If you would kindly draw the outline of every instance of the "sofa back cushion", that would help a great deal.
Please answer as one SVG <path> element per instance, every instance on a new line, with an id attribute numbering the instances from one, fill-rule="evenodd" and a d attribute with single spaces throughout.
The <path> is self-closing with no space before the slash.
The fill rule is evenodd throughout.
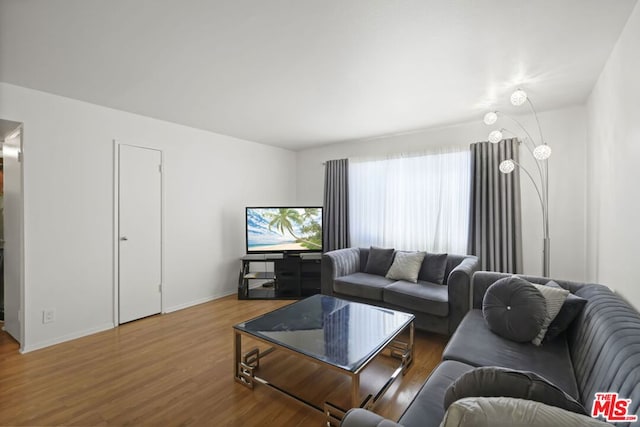
<path id="1" fill-rule="evenodd" d="M 591 284 L 583 286 L 576 290 L 575 294 L 589 301 L 567 332 L 569 347 L 582 403 L 587 409 L 591 409 L 596 392 L 618 392 L 620 398 L 631 399 L 628 409 L 628 414 L 640 414 L 640 315 L 627 302 L 604 286 Z"/>

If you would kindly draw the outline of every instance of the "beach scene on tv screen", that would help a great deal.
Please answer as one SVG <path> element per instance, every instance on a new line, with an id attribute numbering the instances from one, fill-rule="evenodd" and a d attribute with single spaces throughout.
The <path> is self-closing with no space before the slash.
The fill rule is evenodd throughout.
<path id="1" fill-rule="evenodd" d="M 321 209 L 317 208 L 247 208 L 247 251 L 310 251 L 322 249 L 322 224 Z"/>

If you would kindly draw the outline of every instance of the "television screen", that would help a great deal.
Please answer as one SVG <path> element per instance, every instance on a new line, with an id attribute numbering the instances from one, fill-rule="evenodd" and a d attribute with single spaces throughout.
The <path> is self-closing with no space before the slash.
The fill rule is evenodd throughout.
<path id="1" fill-rule="evenodd" d="M 246 253 L 322 251 L 322 207 L 246 207 Z"/>

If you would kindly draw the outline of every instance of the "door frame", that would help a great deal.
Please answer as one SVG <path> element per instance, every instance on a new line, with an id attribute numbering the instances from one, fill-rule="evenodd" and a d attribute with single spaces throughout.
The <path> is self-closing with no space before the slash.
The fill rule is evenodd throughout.
<path id="1" fill-rule="evenodd" d="M 20 276 L 18 285 L 19 289 L 19 310 L 18 314 L 19 328 L 19 352 L 24 354 L 26 346 L 25 340 L 26 330 L 26 297 L 25 276 L 26 272 L 25 263 L 25 225 L 24 202 L 25 198 L 24 175 L 24 124 L 21 122 L 16 128 L 5 135 L 1 135 L 2 144 L 8 139 L 15 135 L 19 135 L 18 162 L 20 169 L 20 194 L 18 202 L 18 206 L 20 222 L 19 227 L 19 249 L 20 259 L 19 272 Z"/>
<path id="2" fill-rule="evenodd" d="M 113 248 L 113 323 L 115 327 L 119 326 L 119 240 L 119 185 L 120 171 L 119 148 L 123 145 L 144 149 L 154 150 L 160 152 L 161 206 L 160 218 L 161 220 L 161 234 L 160 238 L 161 254 L 161 269 L 160 274 L 161 282 L 160 291 L 161 309 L 160 314 L 166 313 L 164 293 L 165 289 L 165 242 L 164 238 L 165 234 L 165 194 L 164 171 L 164 152 L 160 149 L 130 142 L 124 142 L 113 139 L 113 162 L 114 166 L 113 183 L 113 241 L 112 239 Z"/>

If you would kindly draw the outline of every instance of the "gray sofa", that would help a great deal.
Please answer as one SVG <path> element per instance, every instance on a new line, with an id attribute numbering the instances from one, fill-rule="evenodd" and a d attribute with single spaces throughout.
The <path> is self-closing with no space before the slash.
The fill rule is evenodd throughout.
<path id="1" fill-rule="evenodd" d="M 416 316 L 415 323 L 416 328 L 446 335 L 451 335 L 470 308 L 470 287 L 472 274 L 478 269 L 478 259 L 474 256 L 447 255 L 443 284 L 430 283 L 424 279 L 431 260 L 427 257 L 424 261 L 417 284 L 389 279 L 378 275 L 365 273 L 369 252 L 369 248 L 348 248 L 327 252 L 323 256 L 322 262 L 321 289 L 324 294 L 412 313 Z"/>
<path id="2" fill-rule="evenodd" d="M 618 392 L 621 398 L 631 399 L 628 413 L 640 416 L 640 314 L 618 295 L 601 285 L 555 280 L 558 284 L 572 293 L 587 300 L 583 310 L 563 334 L 537 347 L 530 343 L 515 343 L 492 333 L 484 321 L 481 309 L 486 289 L 497 280 L 510 275 L 488 272 L 476 272 L 473 278 L 473 308 L 466 316 L 444 350 L 441 362 L 432 373 L 398 422 L 402 426 L 436 427 L 442 424 L 460 426 L 469 424 L 450 424 L 446 421 L 451 409 L 445 414 L 443 403 L 446 390 L 457 378 L 476 367 L 495 366 L 534 372 L 552 382 L 581 403 L 587 411 L 591 410 L 596 392 Z M 343 427 L 396 426 L 394 422 L 362 409 L 355 409 L 348 412 L 342 423 Z M 573 426 L 591 425 L 592 419 L 584 415 L 575 423 L 562 419 L 563 409 L 551 408 L 559 413 L 554 419 L 565 421 L 548 424 Z M 546 284 L 550 279 L 538 277 L 520 276 L 533 283 Z M 622 426 L 640 425 L 639 423 L 617 423 Z M 526 403 L 531 401 L 519 399 L 510 399 Z M 539 418 L 536 412 L 532 420 Z"/>

